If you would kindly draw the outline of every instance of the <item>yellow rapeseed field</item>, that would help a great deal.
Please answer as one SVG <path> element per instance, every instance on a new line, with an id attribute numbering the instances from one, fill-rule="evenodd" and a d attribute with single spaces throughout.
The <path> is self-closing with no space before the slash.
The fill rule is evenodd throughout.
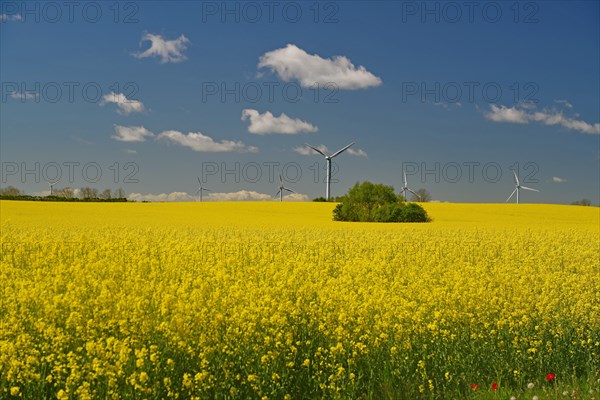
<path id="1" fill-rule="evenodd" d="M 488 391 L 494 382 L 508 396 L 532 383 L 538 387 L 551 384 L 546 380 L 597 379 L 600 369 L 600 209 L 593 207 L 542 205 L 423 204 L 434 221 L 424 224 L 333 223 L 331 203 L 65 203 L 1 201 L 0 282 L 0 398 L 224 399 L 375 398 L 461 398 L 473 395 L 472 384 Z"/>

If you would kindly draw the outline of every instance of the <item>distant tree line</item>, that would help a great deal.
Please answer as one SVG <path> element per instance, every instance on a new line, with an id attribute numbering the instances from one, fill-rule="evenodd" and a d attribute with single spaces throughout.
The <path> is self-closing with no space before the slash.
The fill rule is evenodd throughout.
<path id="1" fill-rule="evenodd" d="M 589 199 L 585 198 L 571 203 L 571 205 L 589 206 L 591 206 L 591 202 Z"/>
<path id="2" fill-rule="evenodd" d="M 21 190 L 13 186 L 9 186 L 5 188 L 0 188 L 0 198 L 6 200 L 18 200 L 41 201 L 65 201 L 104 202 L 124 202 L 128 201 L 124 190 L 119 188 L 113 192 L 109 189 L 105 189 L 100 193 L 97 188 L 83 187 L 78 190 L 68 187 L 52 190 L 52 194 L 47 196 L 35 196 L 27 195 Z"/>

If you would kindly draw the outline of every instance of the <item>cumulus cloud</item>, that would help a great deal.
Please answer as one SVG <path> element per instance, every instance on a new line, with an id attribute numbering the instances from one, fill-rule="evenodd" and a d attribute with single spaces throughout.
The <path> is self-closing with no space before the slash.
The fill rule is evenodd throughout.
<path id="1" fill-rule="evenodd" d="M 242 112 L 242 121 L 250 120 L 248 131 L 251 133 L 260 135 L 273 134 L 286 134 L 291 135 L 306 132 L 314 132 L 319 131 L 317 127 L 305 121 L 298 119 L 293 119 L 282 113 L 279 117 L 275 117 L 271 112 L 267 111 L 261 115 L 257 110 L 251 109 L 244 109 Z"/>
<path id="2" fill-rule="evenodd" d="M 553 182 L 558 183 L 562 183 L 567 182 L 567 179 L 562 178 L 554 176 L 553 179 L 552 177 Z"/>
<path id="3" fill-rule="evenodd" d="M 573 107 L 573 105 L 571 103 L 566 100 L 562 99 L 563 100 L 559 99 L 553 101 L 555 102 L 555 103 L 564 105 L 566 107 L 570 109 L 574 108 Z"/>
<path id="4" fill-rule="evenodd" d="M 187 45 L 191 42 L 182 34 L 179 38 L 172 40 L 166 40 L 160 35 L 147 33 L 142 38 L 140 44 L 146 41 L 150 41 L 151 43 L 150 48 L 142 52 L 135 52 L 131 54 L 137 58 L 159 57 L 161 64 L 168 63 L 177 63 L 186 60 L 187 58 L 183 52 L 187 49 Z"/>
<path id="5" fill-rule="evenodd" d="M 528 120 L 526 111 L 517 109 L 516 107 L 497 106 L 493 104 L 489 106 L 491 107 L 491 111 L 486 114 L 486 118 L 493 121 L 498 122 L 505 122 L 525 124 Z"/>
<path id="6" fill-rule="evenodd" d="M 184 192 L 171 192 L 173 193 L 150 194 L 132 193 L 127 196 L 128 200 L 142 202 L 140 201 L 163 202 L 173 202 L 190 201 L 193 199 L 188 193 Z"/>
<path id="7" fill-rule="evenodd" d="M 334 83 L 338 89 L 363 89 L 382 85 L 382 80 L 361 66 L 357 67 L 345 56 L 335 56 L 329 59 L 323 58 L 318 55 L 312 55 L 292 44 L 288 44 L 286 47 L 274 50 L 266 53 L 260 57 L 258 67 L 267 68 L 278 75 L 284 81 L 298 80 L 303 87 L 309 88 L 316 84 L 322 86 L 328 83 Z"/>
<path id="8" fill-rule="evenodd" d="M 207 197 L 211 201 L 269 201 L 273 200 L 273 196 L 269 194 L 261 193 L 255 191 L 242 190 L 235 192 L 209 193 Z M 297 193 L 292 193 L 283 197 L 283 201 L 308 201 L 309 199 L 308 195 Z"/>
<path id="9" fill-rule="evenodd" d="M 359 157 L 367 157 L 367 153 L 361 149 L 358 149 L 356 150 L 352 148 L 350 148 L 347 150 L 348 154 Z"/>
<path id="10" fill-rule="evenodd" d="M 320 154 L 307 146 L 301 146 L 293 149 L 294 152 L 301 155 L 317 155 Z M 367 157 L 367 153 L 361 149 L 356 149 L 350 148 L 345 151 L 350 155 L 360 157 Z M 329 150 L 325 145 L 321 144 L 322 145 L 316 145 L 315 147 L 324 153 L 329 155 Z"/>
<path id="11" fill-rule="evenodd" d="M 36 99 L 38 94 L 26 92 L 18 92 L 14 91 L 10 93 L 10 97 L 14 99 L 20 100 L 23 102 L 27 101 L 25 100 L 29 100 Z"/>
<path id="12" fill-rule="evenodd" d="M 0 14 L 0 22 L 17 21 L 22 21 L 23 19 L 21 15 L 19 14 Z"/>
<path id="13" fill-rule="evenodd" d="M 127 115 L 134 112 L 142 112 L 145 108 L 142 102 L 136 100 L 132 100 L 128 99 L 124 94 L 112 92 L 103 96 L 99 104 L 102 106 L 109 103 L 113 103 L 117 105 L 117 112 L 122 115 Z"/>
<path id="14" fill-rule="evenodd" d="M 224 140 L 218 142 L 210 137 L 199 132 L 191 132 L 184 134 L 181 132 L 173 130 L 161 132 L 156 139 L 160 139 L 186 147 L 198 152 L 239 152 L 237 153 L 257 152 L 258 148 L 254 146 L 249 146 L 240 141 Z"/>
<path id="15" fill-rule="evenodd" d="M 271 195 L 257 192 L 255 191 L 242 190 L 235 192 L 224 192 L 208 193 L 208 199 L 212 201 L 264 201 L 273 199 Z"/>
<path id="16" fill-rule="evenodd" d="M 146 137 L 153 137 L 154 134 L 142 126 L 129 126 L 114 125 L 115 133 L 110 137 L 118 141 L 127 142 L 144 142 L 146 139 Z"/>
<path id="17" fill-rule="evenodd" d="M 212 192 L 204 196 L 204 201 L 269 201 L 273 200 L 273 196 L 268 194 L 245 190 L 241 190 L 236 192 Z M 127 196 L 128 200 L 132 201 L 171 202 L 176 202 L 195 201 L 196 197 L 191 195 L 186 192 L 173 192 L 169 193 L 152 194 L 132 193 Z M 310 198 L 306 195 L 297 193 L 293 193 L 283 197 L 284 201 L 308 201 Z M 44 191 L 39 193 L 45 193 L 49 194 L 49 191 Z"/>
<path id="18" fill-rule="evenodd" d="M 294 201 L 298 202 L 309 201 L 309 197 L 307 195 L 299 193 L 291 193 L 287 195 L 284 195 L 283 200 L 284 201 Z"/>
<path id="19" fill-rule="evenodd" d="M 504 106 L 498 106 L 490 104 L 491 111 L 485 114 L 486 119 L 496 122 L 502 122 L 526 124 L 532 121 L 542 123 L 546 125 L 558 125 L 570 130 L 574 130 L 589 134 L 600 134 L 600 123 L 591 124 L 587 122 L 567 117 L 560 111 L 554 110 L 530 111 L 526 110 L 519 106 L 508 107 Z"/>
<path id="20" fill-rule="evenodd" d="M 446 110 L 451 110 L 462 107 L 462 103 L 460 102 L 448 103 L 450 102 L 434 102 L 433 105 L 436 106 L 444 108 Z"/>

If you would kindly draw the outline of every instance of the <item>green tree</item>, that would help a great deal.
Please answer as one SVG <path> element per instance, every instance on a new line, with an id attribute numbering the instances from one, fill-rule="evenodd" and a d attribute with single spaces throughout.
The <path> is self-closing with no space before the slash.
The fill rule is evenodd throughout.
<path id="1" fill-rule="evenodd" d="M 396 195 L 393 187 L 381 184 L 375 184 L 367 181 L 362 183 L 356 183 L 347 193 L 339 199 L 340 204 L 336 206 L 333 212 L 334 220 L 339 221 L 362 222 L 428 222 L 429 218 L 425 210 L 417 204 L 405 203 L 401 195 Z"/>
<path id="2" fill-rule="evenodd" d="M 431 195 L 427 189 L 421 188 L 415 191 L 417 192 L 418 198 L 415 200 L 422 202 L 427 202 L 431 201 L 432 198 Z"/>
<path id="3" fill-rule="evenodd" d="M 20 196 L 24 194 L 21 190 L 13 186 L 8 186 L 0 189 L 0 196 Z"/>
<path id="4" fill-rule="evenodd" d="M 571 203 L 573 205 L 589 206 L 591 205 L 591 201 L 589 199 L 585 198 Z"/>

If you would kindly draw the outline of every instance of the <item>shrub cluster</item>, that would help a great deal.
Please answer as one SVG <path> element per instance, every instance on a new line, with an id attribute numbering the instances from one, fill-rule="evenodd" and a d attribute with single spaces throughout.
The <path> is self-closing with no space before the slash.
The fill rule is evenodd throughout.
<path id="1" fill-rule="evenodd" d="M 347 194 L 341 197 L 340 202 L 335 208 L 333 212 L 334 221 L 365 222 L 428 222 L 430 220 L 425 210 L 417 204 L 404 202 L 402 196 L 395 194 L 393 187 L 380 184 L 374 184 L 370 182 L 363 182 L 362 184 L 357 183 L 349 190 Z"/>

